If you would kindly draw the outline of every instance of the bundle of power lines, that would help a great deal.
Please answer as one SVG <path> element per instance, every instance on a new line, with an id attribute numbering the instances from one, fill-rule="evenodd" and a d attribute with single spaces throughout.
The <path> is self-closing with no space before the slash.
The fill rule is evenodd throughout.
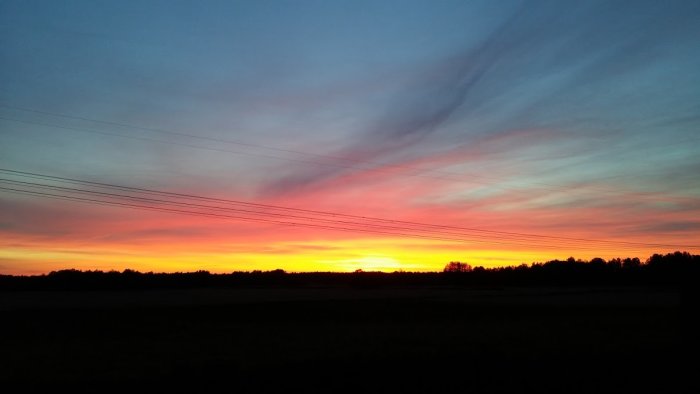
<path id="1" fill-rule="evenodd" d="M 654 248 L 678 248 L 682 249 L 699 248 L 692 245 L 676 245 L 567 237 L 489 230 L 476 228 L 416 222 L 321 211 L 178 193 L 40 174 L 9 169 L 0 169 L 0 191 L 5 192 L 98 205 L 103 205 L 184 215 L 190 215 L 243 222 L 254 222 L 267 224 L 380 235 L 393 238 L 412 238 L 445 241 L 478 245 L 503 245 L 545 248 L 593 249 L 608 248 L 635 250 Z"/>

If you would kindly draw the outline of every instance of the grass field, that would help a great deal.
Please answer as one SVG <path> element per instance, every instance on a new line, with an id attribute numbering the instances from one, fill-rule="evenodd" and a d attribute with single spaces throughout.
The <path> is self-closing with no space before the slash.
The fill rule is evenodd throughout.
<path id="1" fill-rule="evenodd" d="M 93 292 L 0 292 L 1 332 L 0 378 L 6 388 L 44 390 L 61 387 L 88 392 L 135 390 L 199 392 L 373 392 L 678 392 L 684 383 L 678 355 L 681 342 L 680 296 L 673 290 L 634 288 L 589 288 L 567 289 L 545 288 L 469 289 L 435 288 L 353 289 L 332 287 L 309 289 L 218 289 Z"/>

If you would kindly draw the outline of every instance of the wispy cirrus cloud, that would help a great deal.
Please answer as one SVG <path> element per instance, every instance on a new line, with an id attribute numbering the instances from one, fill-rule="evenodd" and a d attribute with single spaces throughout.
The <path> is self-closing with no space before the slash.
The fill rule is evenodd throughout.
<path id="1" fill-rule="evenodd" d="M 380 161 L 387 164 L 398 163 L 428 147 L 449 144 L 459 140 L 469 143 L 478 143 L 478 137 L 520 129 L 551 127 L 572 139 L 592 139 L 591 146 L 576 153 L 580 156 L 597 155 L 609 145 L 613 136 L 617 139 L 627 136 L 643 120 L 663 116 L 667 112 L 656 109 L 630 117 L 630 113 L 648 105 L 636 99 L 620 101 L 621 97 L 645 89 L 644 79 L 654 75 L 654 66 L 665 61 L 654 56 L 668 51 L 667 41 L 674 39 L 688 40 L 687 32 L 680 30 L 678 24 L 689 18 L 680 2 L 670 7 L 662 7 L 652 2 L 634 3 L 635 13 L 629 13 L 630 3 L 588 3 L 572 6 L 559 2 L 536 2 L 525 2 L 479 41 L 460 53 L 445 56 L 441 59 L 428 59 L 421 65 L 405 65 L 415 69 L 412 78 L 378 109 L 375 118 L 345 146 L 328 154 L 360 161 Z M 347 168 L 294 166 L 287 166 L 280 176 L 263 186 L 263 195 L 286 193 L 347 173 Z M 558 146 L 551 141 L 542 143 L 544 158 L 556 154 Z M 512 157 L 506 160 L 518 160 L 518 151 L 514 148 Z M 622 103 L 621 107 L 611 109 L 610 102 Z"/>

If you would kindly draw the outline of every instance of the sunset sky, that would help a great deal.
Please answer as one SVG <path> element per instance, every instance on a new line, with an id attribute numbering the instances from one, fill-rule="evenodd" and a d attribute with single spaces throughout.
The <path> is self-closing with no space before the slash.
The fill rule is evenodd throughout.
<path id="1" fill-rule="evenodd" d="M 0 169 L 0 185 L 0 274 L 36 274 L 64 268 L 163 271 L 284 269 L 289 271 L 438 270 L 454 260 L 490 267 L 562 258 L 647 256 L 677 250 L 700 254 L 700 1 L 255 1 L 0 1 Z M 254 204 L 255 218 L 275 217 L 294 225 L 148 210 L 36 194 L 98 196 L 74 191 L 88 184 L 32 176 L 27 173 L 181 194 Z M 368 231 L 338 230 L 349 222 L 362 223 Z M 197 201 L 185 196 L 176 207 Z"/>

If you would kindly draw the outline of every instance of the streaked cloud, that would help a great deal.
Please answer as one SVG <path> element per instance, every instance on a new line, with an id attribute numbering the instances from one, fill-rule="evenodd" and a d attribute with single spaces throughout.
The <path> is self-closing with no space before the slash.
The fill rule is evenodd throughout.
<path id="1" fill-rule="evenodd" d="M 590 1 L 577 3 L 544 1 L 257 2 L 211 3 L 209 8 L 171 2 L 59 3 L 3 2 L 0 6 L 0 106 L 0 130 L 0 167 L 132 186 L 302 208 L 492 230 L 655 243 L 699 244 L 694 218 L 700 214 L 700 116 L 700 45 L 700 4 L 696 1 Z M 438 267 L 453 255 L 473 256 L 486 264 L 571 255 L 567 248 L 534 250 L 537 246 L 406 242 L 403 238 L 185 217 L 2 194 L 0 198 L 0 231 L 6 250 L 0 269 L 34 263 L 79 261 L 82 266 L 119 264 L 118 257 L 145 267 L 191 268 L 207 259 L 213 269 L 252 267 L 281 268 L 280 258 L 297 269 L 375 264 Z M 611 248 L 597 254 L 619 255 Z"/>

